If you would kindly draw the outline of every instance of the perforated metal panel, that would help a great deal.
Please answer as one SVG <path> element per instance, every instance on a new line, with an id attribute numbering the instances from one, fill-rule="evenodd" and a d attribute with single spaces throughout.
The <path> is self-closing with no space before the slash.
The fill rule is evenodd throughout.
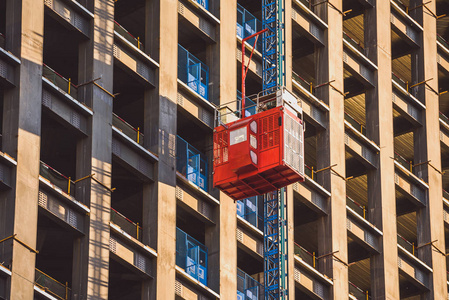
<path id="1" fill-rule="evenodd" d="M 52 107 L 52 97 L 51 93 L 50 93 L 44 89 L 42 91 L 42 104 L 47 107 L 50 108 Z"/>
<path id="2" fill-rule="evenodd" d="M 239 242 L 243 243 L 243 232 L 239 229 L 237 227 L 236 233 L 236 237 Z"/>
<path id="3" fill-rule="evenodd" d="M 398 267 L 401 268 L 402 268 L 402 260 L 399 256 L 398 258 Z"/>
<path id="4" fill-rule="evenodd" d="M 138 61 L 137 60 L 136 71 L 137 73 L 147 80 L 150 81 L 150 71 L 148 67 L 144 64 Z"/>
<path id="5" fill-rule="evenodd" d="M 38 204 L 42 207 L 47 208 L 48 201 L 48 197 L 47 194 L 46 194 L 41 191 L 39 191 L 38 198 Z"/>
<path id="6" fill-rule="evenodd" d="M 177 104 L 181 106 L 184 106 L 184 98 L 179 92 L 177 95 Z"/>
<path id="7" fill-rule="evenodd" d="M 70 119 L 70 123 L 75 127 L 79 129 L 81 124 L 80 116 L 77 112 L 73 111 L 71 111 Z"/>
<path id="8" fill-rule="evenodd" d="M 119 143 L 114 139 L 112 139 L 112 153 L 118 156 L 122 155 L 121 154 L 121 148 Z"/>
<path id="9" fill-rule="evenodd" d="M 113 253 L 117 253 L 117 241 L 112 237 L 110 237 L 109 245 L 110 249 L 111 252 Z"/>
<path id="10" fill-rule="evenodd" d="M 70 210 L 68 210 L 67 213 L 67 223 L 74 227 L 78 229 L 80 229 L 78 225 L 78 216 L 74 211 Z"/>
<path id="11" fill-rule="evenodd" d="M 313 203 L 320 208 L 320 209 L 325 210 L 325 198 L 320 194 L 316 192 L 313 192 L 312 195 L 312 203 Z"/>
<path id="12" fill-rule="evenodd" d="M 183 287 L 181 283 L 177 280 L 175 280 L 175 294 L 182 297 L 183 295 Z"/>
<path id="13" fill-rule="evenodd" d="M 115 43 L 113 46 L 113 56 L 118 59 L 122 58 L 121 57 L 121 51 L 117 46 Z"/>
<path id="14" fill-rule="evenodd" d="M 346 221 L 347 224 L 346 225 L 348 230 L 352 230 L 352 223 L 348 218 Z"/>
<path id="15" fill-rule="evenodd" d="M 296 282 L 300 282 L 300 272 L 299 270 L 295 268 L 294 273 L 294 279 Z"/>
<path id="16" fill-rule="evenodd" d="M 374 235 L 367 231 L 365 231 L 364 236 L 365 243 L 366 241 L 370 246 L 375 247 L 375 240 Z"/>
<path id="17" fill-rule="evenodd" d="M 176 199 L 183 200 L 183 191 L 180 187 L 176 186 L 175 191 L 175 195 Z"/>
<path id="18" fill-rule="evenodd" d="M 344 141 L 345 145 L 348 145 L 349 147 L 349 138 L 348 134 L 345 133 L 344 137 Z"/>
<path id="19" fill-rule="evenodd" d="M 424 284 L 425 284 L 425 275 L 421 270 L 417 269 L 415 269 L 415 279 L 416 279 L 420 282 Z"/>
<path id="20" fill-rule="evenodd" d="M 319 283 L 321 282 L 314 281 L 313 285 L 313 289 L 314 293 L 318 295 L 322 298 L 324 298 L 325 290 L 323 284 Z"/>
<path id="21" fill-rule="evenodd" d="M 303 126 L 298 121 L 294 119 L 288 114 L 284 112 L 284 157 L 285 163 L 300 174 L 304 176 L 304 137 Z M 275 143 L 276 141 L 276 135 L 275 137 Z M 262 137 L 262 143 L 264 140 Z"/>
<path id="22" fill-rule="evenodd" d="M 148 263 L 146 257 L 145 257 L 141 254 L 137 252 L 134 257 L 134 263 L 136 267 L 146 273 L 148 273 Z"/>

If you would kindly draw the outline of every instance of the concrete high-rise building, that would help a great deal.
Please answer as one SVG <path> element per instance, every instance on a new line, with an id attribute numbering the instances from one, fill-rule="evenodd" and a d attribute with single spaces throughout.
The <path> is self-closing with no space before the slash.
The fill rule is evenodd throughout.
<path id="1" fill-rule="evenodd" d="M 261 29 L 261 0 L 0 0 L 0 299 L 110 299 L 263 300 L 263 201 L 256 197 L 236 202 L 213 188 L 212 176 L 214 120 L 218 105 L 221 111 L 236 110 L 241 82 L 241 39 Z M 288 186 L 289 278 L 289 299 L 447 299 L 449 286 L 446 254 L 449 250 L 449 68 L 449 4 L 448 0 L 285 0 L 285 12 L 287 88 L 296 94 L 304 110 L 306 181 Z M 246 95 L 256 94 L 262 90 L 260 40 L 254 52 L 246 81 Z M 252 45 L 246 43 L 247 62 Z"/>

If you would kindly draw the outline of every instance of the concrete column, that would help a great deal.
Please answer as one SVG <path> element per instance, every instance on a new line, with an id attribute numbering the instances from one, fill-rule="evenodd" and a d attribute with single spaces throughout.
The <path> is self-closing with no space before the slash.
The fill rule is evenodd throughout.
<path id="1" fill-rule="evenodd" d="M 159 155 L 159 161 L 156 170 L 156 181 L 152 190 L 152 202 L 156 204 L 153 208 L 158 225 L 152 223 L 151 233 L 155 229 L 155 236 L 151 239 L 156 239 L 158 256 L 156 266 L 157 273 L 156 284 L 157 293 L 156 300 L 175 299 L 175 273 L 176 233 L 176 199 L 175 195 L 176 177 L 176 151 L 175 146 L 176 142 L 177 94 L 177 64 L 178 42 L 178 16 L 176 0 L 158 0 L 150 3 L 156 16 L 154 22 L 158 22 L 156 31 L 154 32 L 151 40 L 154 44 L 151 53 L 155 53 L 160 64 L 159 73 L 159 90 L 155 90 L 153 95 L 146 103 L 151 111 L 149 116 L 145 117 L 145 128 L 146 138 L 150 137 L 149 149 Z M 155 49 L 158 40 L 160 48 Z"/>
<path id="2" fill-rule="evenodd" d="M 220 248 L 220 293 L 221 299 L 236 299 L 237 291 L 237 243 L 236 236 L 237 222 L 236 203 L 230 198 L 220 191 L 219 226 L 220 234 L 219 238 Z M 236 30 L 237 0 L 220 0 L 220 20 L 226 20 L 226 22 L 222 21 L 220 25 L 220 42 L 219 46 L 220 58 L 219 62 L 220 82 L 219 86 L 220 96 L 220 103 L 230 102 L 232 99 L 236 99 L 237 82 L 236 77 L 237 72 L 237 62 L 235 56 L 237 46 L 236 35 Z"/>
<path id="3" fill-rule="evenodd" d="M 344 96 L 340 93 L 344 91 L 343 72 L 343 63 L 342 16 L 336 8 L 342 11 L 342 0 L 330 0 L 335 8 L 325 2 L 320 2 L 316 9 L 319 16 L 328 22 L 329 27 L 325 36 L 326 46 L 317 50 L 317 83 L 321 84 L 333 80 L 332 87 L 328 85 L 317 89 L 317 96 L 329 105 L 330 110 L 327 116 L 327 129 L 319 133 L 317 137 L 318 150 L 317 157 L 317 169 L 328 168 L 318 174 L 318 180 L 333 194 L 328 204 L 329 215 L 321 218 L 318 222 L 318 256 L 324 256 L 318 260 L 320 270 L 325 274 L 333 279 L 333 299 L 341 299 L 347 297 L 348 293 L 347 241 L 346 216 L 346 183 L 344 179 L 346 171 L 345 161 L 344 124 Z M 328 167 L 332 166 L 332 170 Z"/>
<path id="4" fill-rule="evenodd" d="M 397 264 L 398 257 L 397 240 L 396 209 L 394 175 L 394 163 L 391 158 L 394 154 L 393 114 L 392 103 L 391 47 L 390 2 L 378 0 L 376 6 L 366 11 L 365 18 L 365 45 L 367 56 L 379 67 L 375 77 L 376 86 L 372 89 L 368 90 L 366 94 L 366 120 L 368 137 L 381 147 L 378 169 L 368 172 L 368 199 L 369 205 L 368 217 L 371 223 L 383 231 L 383 237 L 380 242 L 381 248 L 381 254 L 371 256 L 371 291 L 373 299 L 399 299 L 399 276 Z"/>
<path id="5" fill-rule="evenodd" d="M 29 245 L 30 249 L 19 243 L 11 240 L 7 242 L 12 248 L 11 266 L 12 270 L 10 294 L 10 299 L 32 299 L 34 294 L 35 254 L 31 249 L 36 249 L 38 206 L 37 201 L 38 197 L 41 120 L 41 114 L 43 37 L 44 4 L 40 1 L 24 0 L 17 3 L 8 2 L 8 11 L 19 19 L 8 19 L 7 32 L 11 34 L 8 43 L 14 53 L 21 57 L 21 64 L 16 70 L 19 74 L 20 85 L 5 94 L 5 131 L 8 137 L 5 141 L 5 151 L 17 159 L 16 175 L 14 188 L 16 193 L 11 192 L 8 199 L 7 207 L 12 223 L 8 227 L 11 231 L 8 235 L 16 234 L 16 238 Z"/>
<path id="6" fill-rule="evenodd" d="M 421 8 L 413 11 L 415 19 L 423 25 L 422 44 L 417 53 L 416 65 L 412 61 L 412 78 L 416 83 L 433 78 L 425 85 L 421 85 L 413 91 L 419 99 L 425 102 L 426 108 L 422 121 L 424 126 L 419 128 L 414 132 L 415 146 L 414 152 L 415 164 L 429 161 L 431 164 L 425 164 L 415 167 L 414 173 L 428 183 L 427 206 L 417 211 L 418 257 L 426 263 L 433 269 L 430 282 L 430 292 L 422 295 L 421 299 L 447 299 L 446 258 L 438 250 L 445 252 L 445 237 L 443 215 L 442 190 L 442 175 L 436 170 L 441 170 L 441 160 L 439 112 L 438 77 L 437 53 L 436 34 L 436 19 L 425 9 Z M 426 4 L 429 10 L 436 14 L 436 5 L 433 1 Z M 419 5 L 421 2 L 415 0 L 414 5 Z M 429 243 L 433 242 L 433 246 Z"/>
<path id="7" fill-rule="evenodd" d="M 111 145 L 112 135 L 112 112 L 113 98 L 111 94 L 113 79 L 113 32 L 114 0 L 93 0 L 88 2 L 88 7 L 94 14 L 91 38 L 90 40 L 80 44 L 79 69 L 79 76 L 80 82 L 87 82 L 95 78 L 101 78 L 96 82 L 101 88 L 93 84 L 82 87 L 79 91 L 79 95 L 86 103 L 95 112 L 88 126 L 89 137 L 80 141 L 77 146 L 77 167 L 76 174 L 80 178 L 93 173 L 95 179 L 80 182 L 76 187 L 76 198 L 90 206 L 90 222 L 86 237 L 75 240 L 74 247 L 73 293 L 75 299 L 108 299 L 109 269 L 110 210 L 111 194 L 110 189 L 111 183 L 112 159 L 111 155 L 112 149 Z"/>

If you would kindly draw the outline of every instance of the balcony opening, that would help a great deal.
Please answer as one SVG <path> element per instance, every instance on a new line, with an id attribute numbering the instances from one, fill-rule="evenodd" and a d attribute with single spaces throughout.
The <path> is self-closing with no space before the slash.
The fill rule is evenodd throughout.
<path id="1" fill-rule="evenodd" d="M 112 187 L 116 188 L 112 194 L 111 199 L 111 222 L 118 226 L 128 234 L 137 240 L 142 241 L 143 231 L 142 227 L 143 225 L 143 182 L 134 174 L 113 160 L 112 167 Z"/>
<path id="2" fill-rule="evenodd" d="M 5 32 L 6 34 L 6 0 L 0 0 L 0 46 L 1 48 L 5 48 L 6 37 Z"/>
<path id="3" fill-rule="evenodd" d="M 357 0 L 343 0 L 343 11 L 347 12 L 343 22 L 343 37 L 350 45 L 354 47 L 363 54 L 365 54 L 364 46 L 365 42 L 365 7 Z"/>
<path id="4" fill-rule="evenodd" d="M 436 3 L 436 15 L 441 17 L 437 19 L 437 34 L 447 41 L 449 40 L 449 30 L 447 24 L 447 23 L 449 19 L 449 4 L 447 1 L 441 0 L 437 0 Z M 447 15 L 445 16 L 443 18 L 443 15 Z"/>
<path id="5" fill-rule="evenodd" d="M 50 294 L 60 299 L 70 299 L 71 295 L 72 277 L 73 251 L 74 240 L 76 237 L 73 233 L 54 221 L 42 211 L 40 211 L 38 217 L 37 244 L 37 249 L 39 252 L 36 256 L 36 262 L 35 281 L 36 285 L 45 290 Z"/>
<path id="6" fill-rule="evenodd" d="M 317 139 L 315 127 L 306 120 L 305 123 L 306 132 L 305 130 L 304 156 L 305 166 L 304 170 L 306 175 L 311 179 L 317 181 L 317 174 L 315 173 L 317 170 Z"/>
<path id="7" fill-rule="evenodd" d="M 418 255 L 417 244 L 418 246 L 417 235 L 417 219 L 416 212 L 410 212 L 410 213 L 397 216 L 397 236 L 398 244 L 411 254 L 417 257 Z"/>
<path id="8" fill-rule="evenodd" d="M 48 14 L 45 14 L 44 23 L 44 38 L 43 61 L 44 65 L 43 76 L 65 92 L 69 94 L 76 99 L 78 98 L 77 91 L 78 79 L 79 45 L 82 41 L 81 37 L 75 34 L 63 26 Z"/>
<path id="9" fill-rule="evenodd" d="M 252 10 L 244 5 L 237 3 L 237 37 L 241 40 L 250 36 L 262 30 L 262 23 L 260 20 L 261 12 L 261 8 L 260 3 L 257 7 L 251 6 Z M 252 47 L 254 46 L 254 43 L 256 43 L 256 50 L 262 53 L 262 38 L 260 35 L 257 39 L 253 38 L 245 42 Z M 256 17 L 253 12 L 258 13 L 259 17 Z M 242 0 L 238 2 L 243 2 Z"/>
<path id="10" fill-rule="evenodd" d="M 146 27 L 145 18 L 145 1 L 139 0 L 126 1 L 120 0 L 122 1 L 116 1 L 114 11 L 115 14 L 114 19 L 114 31 L 118 34 L 124 39 L 131 44 L 145 53 L 145 25 Z"/>
<path id="11" fill-rule="evenodd" d="M 255 300 L 264 300 L 264 286 L 259 282 L 263 282 L 264 273 L 262 272 L 255 274 L 250 274 L 239 268 L 237 270 L 237 300 L 244 300 L 248 299 Z"/>
<path id="12" fill-rule="evenodd" d="M 121 263 L 118 258 L 116 259 L 112 254 L 109 261 L 109 275 L 108 294 L 110 300 L 119 300 L 123 299 L 132 300 L 138 300 L 142 299 L 142 287 L 143 279 L 136 271 L 132 272 L 130 268 L 127 268 L 125 263 Z"/>
<path id="13" fill-rule="evenodd" d="M 0 87 L 0 151 L 3 151 L 3 145 L 2 140 L 3 142 L 3 118 L 4 100 L 4 91 L 2 87 Z"/>
<path id="14" fill-rule="evenodd" d="M 295 222 L 294 235 L 294 254 L 300 258 L 311 267 L 317 269 L 319 268 L 317 259 L 318 253 L 318 229 L 319 215 L 299 201 L 295 201 L 295 207 L 294 218 Z"/>
<path id="15" fill-rule="evenodd" d="M 295 299 L 298 300 L 313 300 L 317 298 L 313 297 L 313 298 L 296 286 L 295 287 Z M 300 0 L 298 1 L 305 2 L 309 0 L 307 0 Z"/>
<path id="16" fill-rule="evenodd" d="M 351 179 L 346 182 L 346 192 L 347 194 L 346 199 L 346 203 L 349 208 L 363 218 L 369 221 L 369 212 L 370 212 L 368 200 L 368 188 L 367 179 L 368 175 L 362 175 Z"/>
<path id="17" fill-rule="evenodd" d="M 142 146 L 144 145 L 144 125 L 145 109 L 144 100 L 145 88 L 135 80 L 126 72 L 121 68 L 114 64 L 114 71 L 113 90 L 116 95 L 113 105 L 113 126 L 134 141 Z"/>
<path id="18" fill-rule="evenodd" d="M 176 153 L 177 161 L 176 163 L 177 173 L 206 192 L 209 192 L 209 187 L 211 183 L 211 173 L 212 169 L 210 163 L 211 148 L 206 144 L 209 139 L 205 139 L 203 134 L 201 136 L 199 131 L 189 131 L 189 127 L 182 128 L 178 127 L 178 133 L 176 145 Z M 208 155 L 206 155 L 204 150 L 207 150 Z"/>
<path id="19" fill-rule="evenodd" d="M 41 137 L 40 158 L 41 160 L 40 175 L 46 179 L 66 193 L 75 196 L 76 181 L 76 152 L 78 136 L 74 132 L 67 128 L 46 113 L 44 109 L 42 116 L 41 131 Z"/>
<path id="20" fill-rule="evenodd" d="M 371 294 L 370 261 L 370 257 L 350 264 L 348 269 L 348 278 L 349 294 L 353 296 L 358 300 L 365 300 L 371 298 Z M 349 248 L 348 251 L 352 251 Z"/>
<path id="21" fill-rule="evenodd" d="M 178 44 L 178 79 L 188 86 L 192 90 L 198 95 L 209 101 L 210 101 L 209 96 L 210 93 L 209 88 L 209 69 L 206 58 L 207 55 L 206 50 L 206 46 L 201 43 L 197 44 L 191 44 L 186 41 L 182 44 Z M 186 38 L 185 34 L 183 37 Z"/>
<path id="22" fill-rule="evenodd" d="M 254 196 L 247 198 L 243 199 L 236 202 L 237 208 L 237 215 L 251 224 L 263 232 L 264 228 L 263 211 L 264 209 L 263 196 Z"/>
<path id="23" fill-rule="evenodd" d="M 249 70 L 246 76 L 245 81 L 245 92 L 246 98 L 245 106 L 249 102 L 250 105 L 254 105 L 251 102 L 255 103 L 252 99 L 256 98 L 258 94 L 262 91 L 262 81 L 260 75 L 256 74 Z M 239 60 L 237 63 L 237 95 L 236 99 L 241 99 L 242 79 L 241 67 L 241 63 Z M 254 61 L 254 54 L 252 59 Z M 234 98 L 229 101 L 235 100 Z M 247 60 L 244 61 L 247 63 Z"/>
<path id="24" fill-rule="evenodd" d="M 237 264 L 238 268 L 243 269 L 245 273 L 254 275 L 258 274 L 262 274 L 261 277 L 257 277 L 261 280 L 258 282 L 263 282 L 263 274 L 264 270 L 263 257 L 254 253 L 250 250 L 248 250 L 240 245 L 239 241 L 237 244 Z"/>
<path id="25" fill-rule="evenodd" d="M 315 87 L 323 82 L 317 82 L 316 71 L 316 64 L 315 45 L 303 35 L 301 34 L 299 30 L 295 30 L 295 26 L 294 25 L 292 36 L 292 50 L 293 48 L 292 55 L 293 59 L 292 64 L 292 70 L 293 72 L 292 77 L 294 86 L 296 84 L 312 94 L 315 95 L 316 90 Z"/>

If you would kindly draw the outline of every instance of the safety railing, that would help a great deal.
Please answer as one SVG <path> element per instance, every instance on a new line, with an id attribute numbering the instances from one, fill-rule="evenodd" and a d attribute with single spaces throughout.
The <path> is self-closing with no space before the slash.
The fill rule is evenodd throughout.
<path id="1" fill-rule="evenodd" d="M 394 159 L 401 165 L 408 170 L 413 173 L 413 161 L 409 161 L 403 157 L 399 154 L 395 152 L 394 153 Z"/>
<path id="2" fill-rule="evenodd" d="M 292 71 L 292 76 L 293 80 L 294 80 L 303 87 L 307 90 L 312 94 L 314 94 L 313 91 L 313 86 L 312 82 L 309 82 L 307 81 L 299 75 L 297 73 L 293 72 Z"/>
<path id="3" fill-rule="evenodd" d="M 177 135 L 177 143 L 176 147 L 177 159 L 177 171 L 182 175 L 188 180 L 196 185 L 208 193 L 208 165 L 206 156 L 191 145 L 183 139 Z"/>
<path id="4" fill-rule="evenodd" d="M 66 284 L 61 283 L 38 269 L 35 269 L 35 284 L 42 289 L 53 296 L 59 299 L 70 300 L 71 298 L 71 290 L 66 282 Z"/>
<path id="5" fill-rule="evenodd" d="M 245 117 L 250 116 L 256 114 L 256 103 L 249 98 L 250 97 L 245 97 Z M 242 95 L 240 91 L 238 89 L 237 91 L 237 112 L 240 112 L 241 114 L 242 104 Z"/>
<path id="6" fill-rule="evenodd" d="M 449 192 L 447 192 L 447 191 L 443 189 L 443 198 L 447 199 L 449 202 Z"/>
<path id="7" fill-rule="evenodd" d="M 75 195 L 75 183 L 71 178 L 64 175 L 48 165 L 41 161 L 40 162 L 40 175 L 51 183 L 59 188 L 65 193 L 70 195 L 73 196 Z"/>
<path id="8" fill-rule="evenodd" d="M 364 49 L 362 45 L 359 41 L 357 41 L 351 37 L 345 32 L 343 30 L 343 36 L 344 40 L 345 40 L 363 54 L 364 54 Z"/>
<path id="9" fill-rule="evenodd" d="M 65 78 L 54 70 L 45 64 L 43 64 L 43 76 L 46 78 L 62 90 L 71 96 L 76 99 L 78 98 L 78 93 L 77 86 L 72 83 L 70 78 L 68 79 Z"/>
<path id="10" fill-rule="evenodd" d="M 264 289 L 263 285 L 242 270 L 238 268 L 237 271 L 237 300 L 264 300 Z"/>
<path id="11" fill-rule="evenodd" d="M 259 215 L 258 210 L 258 199 L 257 195 L 252 197 L 240 200 L 237 201 L 237 215 L 238 215 L 249 222 L 251 224 L 258 228 L 258 229 L 263 230 L 263 217 Z"/>
<path id="12" fill-rule="evenodd" d="M 352 116 L 345 112 L 344 115 L 345 120 L 352 125 L 355 129 L 361 133 L 366 136 L 366 127 L 354 119 Z"/>
<path id="13" fill-rule="evenodd" d="M 349 207 L 358 214 L 365 219 L 366 219 L 366 207 L 361 205 L 348 196 L 346 196 L 346 203 L 348 207 Z"/>
<path id="14" fill-rule="evenodd" d="M 358 287 L 356 285 L 349 281 L 349 293 L 359 300 L 367 300 L 372 298 L 369 295 L 368 291 L 365 291 Z"/>
<path id="15" fill-rule="evenodd" d="M 208 67 L 193 55 L 180 45 L 178 43 L 178 78 L 187 85 L 198 94 L 207 100 L 208 100 L 209 71 Z"/>
<path id="16" fill-rule="evenodd" d="M 195 1 L 207 10 L 209 11 L 209 0 L 193 0 Z"/>
<path id="17" fill-rule="evenodd" d="M 449 125 L 449 118 L 441 112 L 439 112 L 439 116 L 441 120 L 442 119 L 445 123 Z"/>
<path id="18" fill-rule="evenodd" d="M 316 175 L 316 171 L 313 166 L 308 166 L 307 164 L 303 165 L 305 166 L 304 171 L 305 171 L 305 175 L 306 175 L 310 178 L 315 181 L 317 181 Z"/>
<path id="19" fill-rule="evenodd" d="M 113 114 L 113 118 L 112 123 L 114 127 L 115 127 L 138 144 L 142 146 L 144 145 L 144 135 L 140 132 L 140 128 L 139 127 L 136 129 L 124 120 L 118 116 L 114 113 Z"/>
<path id="20" fill-rule="evenodd" d="M 300 0 L 298 1 L 304 4 L 304 5 L 310 9 L 312 9 L 312 5 L 310 1 L 308 0 Z"/>
<path id="21" fill-rule="evenodd" d="M 139 49 L 143 51 L 144 51 L 144 47 L 140 40 L 140 37 L 135 37 L 128 31 L 122 26 L 117 22 L 114 19 L 114 30 L 121 36 L 133 45 Z"/>
<path id="22" fill-rule="evenodd" d="M 142 233 L 142 229 L 139 225 L 139 223 L 135 223 L 120 213 L 116 210 L 112 208 L 111 209 L 111 214 L 110 218 L 111 222 L 120 227 L 120 228 L 131 236 L 140 241 L 141 241 Z"/>
<path id="23" fill-rule="evenodd" d="M 444 46 L 448 49 L 449 49 L 449 44 L 442 36 L 437 33 L 437 40 Z"/>
<path id="24" fill-rule="evenodd" d="M 203 284 L 207 286 L 208 260 L 208 251 L 206 246 L 199 242 L 183 231 L 177 227 L 176 232 L 176 265 L 185 270 L 185 272 Z"/>
<path id="25" fill-rule="evenodd" d="M 409 241 L 403 237 L 401 235 L 397 234 L 397 240 L 399 245 L 401 246 L 406 250 L 413 255 L 415 255 L 415 248 L 416 250 L 415 244 Z"/>
<path id="26" fill-rule="evenodd" d="M 404 11 L 408 14 L 408 7 L 400 0 L 393 0 L 393 2 L 394 2 Z"/>
<path id="27" fill-rule="evenodd" d="M 5 41 L 6 39 L 4 34 L 0 33 L 0 46 L 1 48 L 5 48 Z"/>
<path id="28" fill-rule="evenodd" d="M 315 252 L 312 253 L 307 250 L 301 246 L 296 243 L 294 243 L 294 254 L 301 258 L 302 260 L 314 268 L 316 268 L 316 257 Z"/>
<path id="29" fill-rule="evenodd" d="M 239 4 L 237 4 L 237 36 L 242 39 L 252 35 L 262 30 L 262 23 L 253 15 L 242 6 Z M 262 51 L 262 39 L 259 37 L 256 44 L 256 50 Z M 247 42 L 250 46 L 254 46 L 255 38 L 253 38 L 249 40 Z"/>
<path id="30" fill-rule="evenodd" d="M 392 80 L 396 82 L 397 84 L 403 88 L 408 92 L 409 92 L 409 83 L 401 78 L 397 75 L 394 73 L 392 73 Z"/>

